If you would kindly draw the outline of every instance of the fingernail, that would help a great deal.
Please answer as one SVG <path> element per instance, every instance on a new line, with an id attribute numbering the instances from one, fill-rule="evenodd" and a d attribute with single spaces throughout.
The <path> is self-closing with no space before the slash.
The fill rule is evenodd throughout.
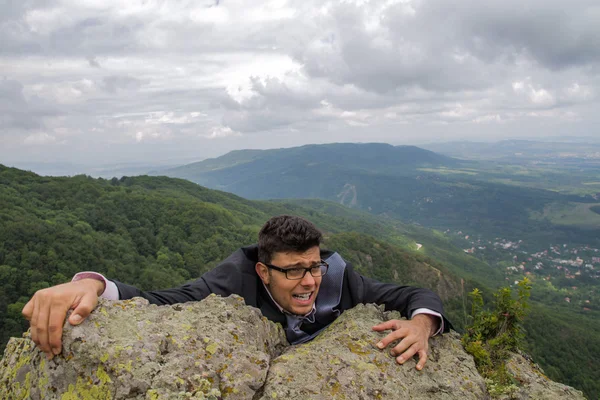
<path id="1" fill-rule="evenodd" d="M 53 348 L 52 351 L 53 354 L 56 355 L 60 354 L 61 350 L 62 349 L 57 348 Z"/>
<path id="2" fill-rule="evenodd" d="M 71 317 L 71 319 L 72 323 L 77 324 L 81 321 L 82 318 L 81 317 L 79 314 L 75 314 L 75 315 Z"/>
<path id="3" fill-rule="evenodd" d="M 402 356 L 398 356 L 400 357 L 397 357 L 397 362 L 401 364 L 404 362 L 404 358 Z"/>
<path id="4" fill-rule="evenodd" d="M 377 343 L 377 347 L 380 349 L 381 349 L 385 346 L 384 345 L 382 342 L 378 342 L 380 343 Z"/>
<path id="5" fill-rule="evenodd" d="M 418 365 L 416 366 L 417 370 L 421 370 L 423 368 L 422 365 Z"/>

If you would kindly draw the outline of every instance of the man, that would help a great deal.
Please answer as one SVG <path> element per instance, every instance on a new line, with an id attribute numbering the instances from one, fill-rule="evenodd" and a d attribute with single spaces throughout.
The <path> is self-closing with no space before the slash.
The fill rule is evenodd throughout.
<path id="1" fill-rule="evenodd" d="M 377 282 L 360 275 L 336 253 L 320 249 L 322 234 L 312 223 L 299 217 L 283 215 L 271 218 L 259 231 L 259 243 L 236 251 L 218 266 L 195 281 L 173 289 L 144 292 L 134 287 L 115 281 L 109 281 L 100 274 L 87 272 L 77 274 L 71 282 L 38 291 L 23 309 L 23 314 L 30 322 L 32 339 L 50 359 L 61 352 L 62 327 L 68 310 L 73 309 L 69 321 L 73 326 L 81 323 L 97 305 L 99 296 L 115 300 L 139 296 L 159 305 L 201 300 L 212 293 L 223 296 L 234 294 L 242 296 L 247 304 L 259 308 L 268 319 L 283 324 L 289 343 L 296 344 L 309 341 L 332 322 L 344 311 L 362 303 L 384 304 L 387 310 L 396 310 L 411 320 L 391 320 L 372 327 L 376 331 L 393 330 L 376 345 L 382 350 L 396 340 L 401 340 L 391 351 L 400 365 L 415 355 L 420 356 L 416 369 L 421 370 L 426 363 L 429 337 L 450 329 L 451 325 L 443 316 L 442 304 L 438 296 L 428 290 Z"/>

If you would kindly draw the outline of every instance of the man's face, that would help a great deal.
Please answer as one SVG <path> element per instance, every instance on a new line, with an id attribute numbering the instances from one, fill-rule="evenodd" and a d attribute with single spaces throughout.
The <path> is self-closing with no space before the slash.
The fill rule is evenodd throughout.
<path id="1" fill-rule="evenodd" d="M 302 280 L 290 280 L 286 278 L 285 273 L 279 271 L 268 269 L 263 263 L 257 263 L 256 270 L 259 275 L 269 290 L 274 300 L 283 308 L 287 311 L 294 314 L 303 315 L 309 313 L 312 309 L 321 283 L 322 277 L 313 277 L 308 271 Z M 283 269 L 296 268 L 308 268 L 320 263 L 320 250 L 317 245 L 304 252 L 278 252 L 273 255 L 270 264 Z"/>

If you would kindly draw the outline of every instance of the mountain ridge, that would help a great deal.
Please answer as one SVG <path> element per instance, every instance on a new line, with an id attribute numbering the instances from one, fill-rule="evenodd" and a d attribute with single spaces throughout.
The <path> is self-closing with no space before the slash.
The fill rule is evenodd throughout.
<path id="1" fill-rule="evenodd" d="M 355 157 L 352 159 L 360 165 L 375 165 L 384 163 L 384 167 L 394 165 L 398 166 L 416 162 L 420 164 L 430 164 L 453 163 L 451 158 L 413 146 L 395 146 L 385 143 L 332 143 L 319 145 L 311 144 L 297 147 L 262 150 L 234 150 L 220 157 L 212 158 L 178 167 L 155 172 L 151 175 L 164 174 L 168 176 L 174 174 L 209 173 L 218 169 L 237 167 L 242 165 L 259 161 L 272 163 L 285 158 L 287 162 L 293 162 L 296 166 L 306 162 L 320 162 L 329 165 L 335 165 L 347 161 L 346 157 Z"/>
<path id="2" fill-rule="evenodd" d="M 554 202 L 564 203 L 582 198 L 539 188 L 517 186 L 481 179 L 472 172 L 472 161 L 461 161 L 412 146 L 394 146 L 386 144 L 345 144 L 311 145 L 283 149 L 246 152 L 242 150 L 217 158 L 161 172 L 160 175 L 186 179 L 210 188 L 227 191 L 249 199 L 316 198 L 339 201 L 346 187 L 353 191 L 346 204 L 379 215 L 386 214 L 404 221 L 417 223 L 436 228 L 455 227 L 461 229 L 483 228 L 499 234 L 516 236 L 516 232 L 527 231 L 524 220 L 540 232 L 544 231 L 544 221 L 531 221 L 530 212 L 543 214 L 544 207 Z M 217 165 L 218 169 L 204 167 Z M 464 174 L 451 175 L 456 171 Z M 519 228 L 512 229 L 515 222 Z"/>

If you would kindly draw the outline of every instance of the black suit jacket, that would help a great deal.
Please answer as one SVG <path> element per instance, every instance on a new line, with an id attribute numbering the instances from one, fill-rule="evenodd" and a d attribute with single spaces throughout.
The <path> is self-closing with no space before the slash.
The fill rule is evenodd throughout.
<path id="1" fill-rule="evenodd" d="M 237 294 L 244 298 L 246 304 L 260 309 L 263 315 L 272 321 L 281 323 L 285 328 L 286 318 L 270 297 L 255 270 L 255 265 L 258 259 L 258 249 L 257 244 L 239 249 L 212 270 L 205 273 L 199 279 L 176 288 L 144 292 L 134 287 L 117 281 L 113 281 L 118 287 L 120 299 L 129 299 L 137 296 L 145 298 L 152 304 L 162 305 L 202 300 L 212 293 L 226 297 L 232 294 Z M 416 309 L 427 308 L 442 314 L 444 321 L 444 333 L 453 327 L 444 315 L 442 302 L 436 294 L 426 289 L 379 282 L 361 275 L 354 270 L 347 261 L 343 280 L 341 301 L 336 308 L 342 312 L 359 304 L 373 303 L 385 306 L 385 310 L 396 310 L 408 319 Z M 332 322 L 336 318 L 333 316 L 324 320 L 303 324 L 302 329 L 309 334 L 318 331 Z M 321 249 L 321 259 L 327 259 L 333 252 Z"/>

